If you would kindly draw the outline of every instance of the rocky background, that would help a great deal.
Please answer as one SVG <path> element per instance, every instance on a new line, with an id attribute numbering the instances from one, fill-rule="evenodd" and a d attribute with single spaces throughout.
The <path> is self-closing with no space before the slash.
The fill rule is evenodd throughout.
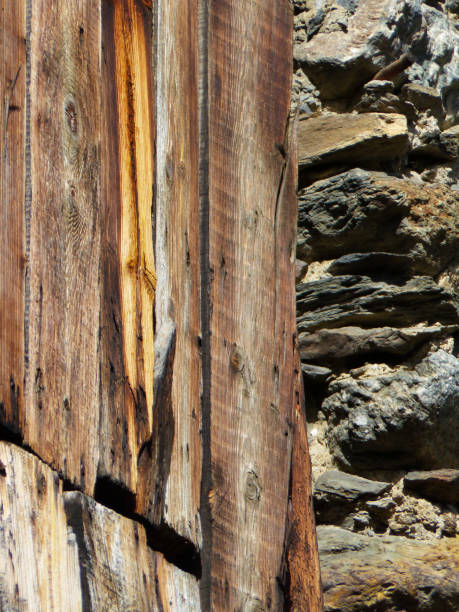
<path id="1" fill-rule="evenodd" d="M 295 0 L 295 30 L 293 103 L 299 113 L 299 207 L 297 257 L 297 311 L 298 337 L 309 414 L 308 424 L 315 489 L 314 496 L 326 611 L 459 610 L 459 130 L 459 1 L 409 0 Z"/>

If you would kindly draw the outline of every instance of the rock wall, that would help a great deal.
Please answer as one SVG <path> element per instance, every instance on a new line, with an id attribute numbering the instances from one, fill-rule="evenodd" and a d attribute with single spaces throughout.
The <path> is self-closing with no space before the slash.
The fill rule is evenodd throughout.
<path id="1" fill-rule="evenodd" d="M 299 166 L 297 266 L 297 325 L 305 391 L 309 408 L 308 427 L 314 482 L 314 497 L 326 611 L 417 610 L 457 611 L 459 607 L 459 175 L 459 5 L 458 1 L 350 0 L 298 0 L 294 2 L 295 28 L 293 103 L 299 110 Z"/>

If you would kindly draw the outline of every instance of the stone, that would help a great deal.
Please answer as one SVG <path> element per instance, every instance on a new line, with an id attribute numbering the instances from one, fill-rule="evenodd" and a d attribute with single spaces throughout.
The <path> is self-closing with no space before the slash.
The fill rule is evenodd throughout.
<path id="1" fill-rule="evenodd" d="M 297 259 L 296 258 L 295 265 L 295 278 L 297 282 L 303 277 L 306 272 L 308 265 L 307 263 L 301 260 Z"/>
<path id="2" fill-rule="evenodd" d="M 408 132 L 406 119 L 403 115 L 378 113 L 357 114 L 321 115 L 300 120 L 298 126 L 298 158 L 300 171 L 312 166 L 316 166 L 343 163 L 351 165 L 360 165 L 369 162 L 392 160 L 405 154 L 408 147 Z"/>
<path id="3" fill-rule="evenodd" d="M 385 497 L 372 501 L 366 502 L 366 506 L 371 515 L 382 521 L 386 521 L 390 517 L 396 506 L 396 504 L 391 497 Z"/>
<path id="4" fill-rule="evenodd" d="M 412 103 L 417 110 L 422 111 L 429 111 L 437 120 L 441 125 L 443 122 L 446 114 L 439 91 L 431 87 L 427 87 L 418 83 L 407 83 L 402 87 L 401 94 L 403 99 Z"/>
<path id="5" fill-rule="evenodd" d="M 371 499 L 377 497 L 388 490 L 392 484 L 385 482 L 375 481 L 337 470 L 329 470 L 321 475 L 317 480 L 314 492 L 314 499 L 324 501 L 328 503 L 338 503 L 342 500 L 347 501 L 355 501 L 359 499 Z"/>
<path id="6" fill-rule="evenodd" d="M 319 523 L 339 522 L 355 508 L 356 502 L 375 498 L 387 491 L 391 487 L 390 483 L 369 480 L 361 477 L 336 470 L 329 470 L 319 476 L 316 483 L 313 496 L 316 519 Z M 356 515 L 353 515 L 352 520 L 354 521 Z"/>
<path id="7" fill-rule="evenodd" d="M 400 284 L 393 284 L 372 281 L 369 277 L 356 275 L 343 275 L 297 285 L 297 325 L 299 333 L 325 328 L 347 326 L 407 326 L 421 321 L 447 323 L 456 323 L 459 319 L 459 301 L 456 294 L 441 287 L 429 277 L 424 276 L 414 277 Z"/>
<path id="8" fill-rule="evenodd" d="M 459 608 L 459 539 L 447 539 L 419 542 L 400 536 L 370 536 L 358 534 L 333 526 L 317 527 L 325 612 L 359 612 L 404 610 L 438 612 L 456 612 Z"/>
<path id="9" fill-rule="evenodd" d="M 414 469 L 459 468 L 459 359 L 441 349 L 428 355 L 413 369 L 401 367 L 381 375 L 365 375 L 354 378 L 351 374 L 342 376 L 329 384 L 329 394 L 320 407 L 328 421 L 327 440 L 329 448 L 337 460 L 348 469 Z"/>
<path id="10" fill-rule="evenodd" d="M 426 498 L 444 503 L 459 504 L 459 470 L 455 469 L 438 469 L 440 470 L 420 471 L 409 472 L 404 479 L 404 485 L 406 489 L 413 491 Z"/>
<path id="11" fill-rule="evenodd" d="M 392 327 L 364 328 L 353 326 L 346 326 L 335 329 L 320 329 L 310 333 L 299 333 L 298 341 L 301 359 L 307 362 L 336 365 L 352 358 L 371 359 L 369 358 L 395 357 L 402 358 L 427 342 L 452 335 L 458 330 L 459 326 L 450 326 L 434 325 L 427 327 L 410 327 L 396 328 Z"/>
<path id="12" fill-rule="evenodd" d="M 324 180 L 319 181 L 299 192 L 297 256 L 308 262 L 316 260 L 331 259 L 355 252 L 357 244 L 359 253 L 379 251 L 410 255 L 413 271 L 422 274 L 436 274 L 455 258 L 459 249 L 459 225 L 457 221 L 458 198 L 456 193 L 447 187 L 426 185 L 412 180 L 399 178 L 380 172 L 371 172 L 356 168 Z"/>
<path id="13" fill-rule="evenodd" d="M 301 370 L 304 377 L 310 381 L 314 383 L 322 383 L 326 381 L 330 376 L 333 372 L 331 370 L 325 367 L 309 364 L 301 363 Z"/>
<path id="14" fill-rule="evenodd" d="M 409 276 L 412 270 L 412 261 L 409 255 L 404 254 L 380 252 L 370 252 L 366 253 L 354 253 L 343 256 L 337 259 L 328 267 L 327 272 L 333 275 L 352 274 L 365 274 L 374 279 L 376 277 L 386 277 Z"/>
<path id="15" fill-rule="evenodd" d="M 393 54 L 402 55 L 402 39 L 409 39 L 421 28 L 422 14 L 418 4 L 406 11 L 406 3 L 395 0 L 384 0 L 377 2 L 357 1 L 350 6 L 344 7 L 338 2 L 328 2 L 319 28 L 314 30 L 314 34 L 294 47 L 294 58 L 302 67 L 319 90 L 324 100 L 340 98 L 348 95 L 375 75 L 382 68 L 395 58 Z"/>

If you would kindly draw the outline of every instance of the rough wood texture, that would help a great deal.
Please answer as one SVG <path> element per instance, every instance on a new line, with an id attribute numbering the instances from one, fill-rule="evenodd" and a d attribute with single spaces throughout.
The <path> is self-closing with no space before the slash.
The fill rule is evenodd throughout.
<path id="1" fill-rule="evenodd" d="M 156 281 L 154 267 L 152 220 L 154 132 L 152 66 L 152 14 L 142 3 L 131 0 L 104 1 L 102 5 L 102 107 L 103 111 L 101 177 L 102 236 L 101 263 L 102 272 L 101 341 L 101 416 L 100 425 L 104 443 L 101 447 L 98 476 L 119 484 L 134 494 L 138 485 L 137 459 L 140 448 L 151 436 L 153 421 L 153 306 Z"/>
<path id="2" fill-rule="evenodd" d="M 234 1 L 216 0 L 209 3 L 208 39 L 209 117 L 209 255 L 210 309 L 209 341 L 211 386 L 209 404 L 203 408 L 210 411 L 210 464 L 203 467 L 213 471 L 209 493 L 210 516 L 203 526 L 205 538 L 211 538 L 211 549 L 203 564 L 204 579 L 211 582 L 204 586 L 203 605 L 215 610 L 236 609 L 282 609 L 283 597 L 277 578 L 281 572 L 284 530 L 287 514 L 294 392 L 294 266 L 296 203 L 287 187 L 289 160 L 287 129 L 289 106 L 291 47 L 291 14 L 288 2 Z"/>
<path id="3" fill-rule="evenodd" d="M 74 2 L 37 0 L 32 6 L 31 29 L 31 84 L 30 101 L 32 196 L 30 226 L 30 297 L 25 309 L 30 309 L 28 369 L 26 373 L 26 396 L 27 410 L 24 433 L 25 440 L 44 460 L 62 470 L 68 479 L 89 491 L 93 491 L 98 456 L 99 366 L 99 252 L 100 248 L 99 209 L 100 119 L 99 68 L 100 30 L 99 7 L 97 0 L 78 0 Z"/>
<path id="4" fill-rule="evenodd" d="M 148 543 L 145 529 L 140 524 L 119 515 L 78 492 L 63 492 L 62 482 L 54 472 L 31 454 L 11 444 L 0 442 L 0 492 L 2 503 L 2 512 L 0 518 L 0 606 L 2 610 L 18 610 L 41 612 L 120 610 L 157 611 L 200 610 L 198 582 L 193 576 L 168 563 L 161 554 L 151 550 L 155 543 L 153 539 Z"/>
<path id="5" fill-rule="evenodd" d="M 301 381 L 301 373 L 298 360 L 297 377 L 297 402 L 295 412 L 291 474 L 290 485 L 289 516 L 289 524 L 286 545 L 286 555 L 288 582 L 288 589 L 289 611 L 294 612 L 302 612 L 306 610 L 314 612 L 323 610 L 323 602 L 319 563 L 312 496 L 312 486 L 311 463 L 309 454 L 306 423 L 304 390 Z"/>
<path id="6" fill-rule="evenodd" d="M 1 0 L 0 5 L 0 75 L 1 93 L 0 118 L 1 133 L 0 148 L 0 343 L 1 350 L 0 369 L 0 422 L 15 433 L 19 433 L 23 418 L 24 372 L 24 286 L 26 261 L 24 245 L 25 149 L 25 116 L 26 50 L 25 39 L 26 31 L 25 2 L 18 0 Z"/>
<path id="7" fill-rule="evenodd" d="M 157 390 L 170 395 L 170 403 L 157 403 L 158 417 L 172 423 L 173 433 L 162 449 L 158 449 L 156 462 L 164 467 L 156 507 L 146 511 L 149 517 L 154 512 L 175 529 L 177 533 L 197 544 L 202 540 L 199 513 L 201 456 L 200 419 L 201 366 L 200 345 L 200 293 L 198 171 L 198 113 L 197 2 L 193 0 L 161 0 L 157 2 L 156 109 L 157 116 L 155 242 L 157 264 L 157 288 L 155 314 L 157 336 L 167 342 L 168 330 L 175 329 L 176 343 L 172 377 L 170 390 Z M 143 495 L 142 504 L 149 500 Z"/>
<path id="8" fill-rule="evenodd" d="M 0 442 L 0 460 L 3 467 L 0 471 L 0 494 L 2 511 L 0 517 L 0 609 L 9 611 L 15 610 L 41 612 L 60 611 L 65 610 L 75 612 L 82 610 L 82 600 L 76 540 L 67 534 L 67 523 L 62 496 L 62 483 L 56 474 L 31 454 L 7 443 Z"/>
<path id="9" fill-rule="evenodd" d="M 77 492 L 64 493 L 64 504 L 70 528 L 74 535 L 78 546 L 84 609 L 96 612 L 103 610 L 124 611 L 130 610 L 149 611 L 190 611 L 199 610 L 199 590 L 196 578 L 183 572 L 165 561 L 161 554 L 155 552 L 148 547 L 146 533 L 142 526 L 121 516 Z"/>

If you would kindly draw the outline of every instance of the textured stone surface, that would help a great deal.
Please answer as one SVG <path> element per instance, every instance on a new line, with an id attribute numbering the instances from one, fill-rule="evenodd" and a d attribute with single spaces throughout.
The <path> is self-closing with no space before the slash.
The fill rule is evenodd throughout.
<path id="1" fill-rule="evenodd" d="M 343 514 L 348 513 L 358 501 L 373 499 L 386 492 L 390 487 L 390 483 L 371 480 L 336 470 L 329 470 L 322 474 L 317 480 L 314 491 L 314 507 L 318 522 L 338 522 Z"/>
<path id="2" fill-rule="evenodd" d="M 408 135 L 406 118 L 402 115 L 377 113 L 349 114 L 330 115 L 308 118 L 300 121 L 298 127 L 298 157 L 300 170 L 312 166 L 336 163 L 342 163 L 354 165 L 364 164 L 369 161 L 391 160 L 404 154 L 408 146 Z"/>
<path id="3" fill-rule="evenodd" d="M 401 358 L 417 348 L 424 343 L 453 334 L 458 330 L 458 326 L 449 326 L 436 325 L 427 327 L 409 327 L 405 328 L 383 327 L 365 329 L 356 326 L 342 327 L 335 329 L 320 329 L 310 333 L 299 333 L 299 346 L 301 358 L 307 362 L 319 362 L 325 364 L 335 364 L 342 363 L 351 358 L 397 357 Z"/>
<path id="4" fill-rule="evenodd" d="M 457 220 L 458 194 L 440 185 L 428 186 L 420 182 L 399 178 L 382 173 L 365 171 L 358 168 L 318 182 L 300 191 L 299 196 L 298 240 L 297 254 L 306 261 L 329 259 L 351 253 L 379 251 L 410 254 L 414 270 L 422 274 L 436 274 L 456 256 L 459 249 L 459 227 Z"/>
<path id="5" fill-rule="evenodd" d="M 459 504 L 459 470 L 450 469 L 422 471 L 409 472 L 404 479 L 405 488 L 413 491 L 429 499 L 446 503 Z"/>
<path id="6" fill-rule="evenodd" d="M 387 612 L 402 611 L 456 612 L 459 608 L 459 539 L 431 542 L 416 542 L 407 538 L 390 536 L 372 537 L 357 534 L 332 526 L 318 526 L 319 551 L 326 612 L 362 612 L 369 611 Z"/>
<path id="7" fill-rule="evenodd" d="M 456 295 L 440 287 L 429 277 L 414 277 L 401 284 L 390 284 L 383 282 L 374 282 L 368 277 L 356 275 L 345 275 L 297 285 L 298 332 L 311 331 L 325 327 L 334 327 L 358 325 L 373 326 L 399 325 L 404 326 L 421 321 L 449 323 L 455 323 L 459 317 L 459 303 Z"/>
<path id="8" fill-rule="evenodd" d="M 440 350 L 429 355 L 412 370 L 401 368 L 387 374 L 357 378 L 345 375 L 330 384 L 330 394 L 323 403 L 322 409 L 328 418 L 329 429 L 327 435 L 330 447 L 337 458 L 346 465 L 356 468 L 421 468 L 459 467 L 459 360 L 444 351 Z"/>

